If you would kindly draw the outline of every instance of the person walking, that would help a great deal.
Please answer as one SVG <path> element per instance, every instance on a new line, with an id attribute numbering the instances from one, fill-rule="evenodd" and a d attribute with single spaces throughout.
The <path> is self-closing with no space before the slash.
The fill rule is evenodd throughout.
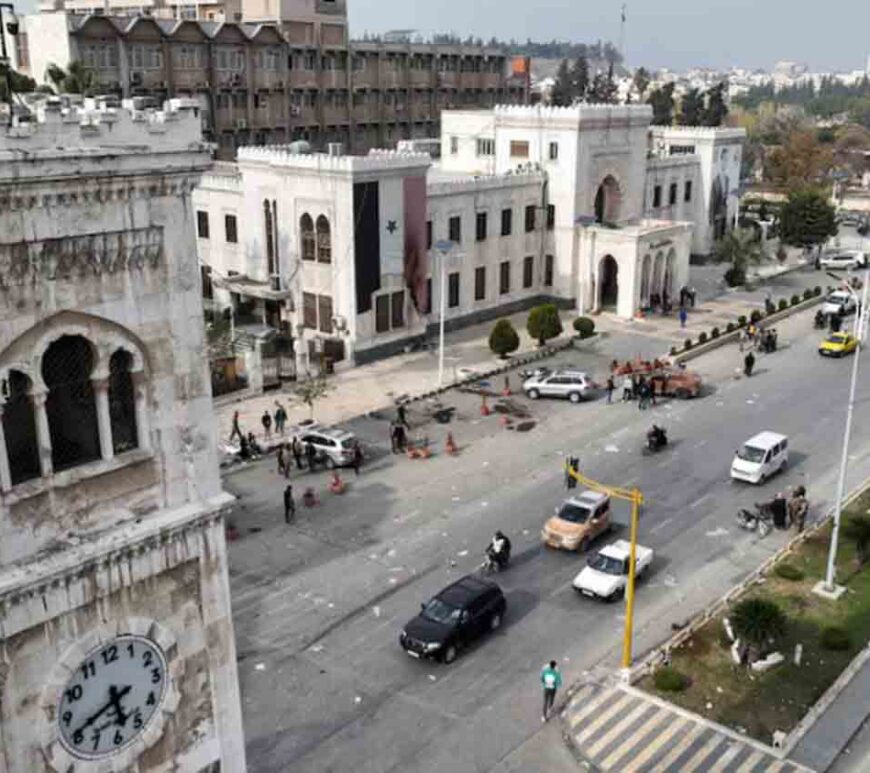
<path id="1" fill-rule="evenodd" d="M 229 438 L 229 441 L 231 444 L 235 436 L 239 436 L 240 442 L 243 440 L 243 435 L 240 429 L 239 420 L 239 411 L 234 411 L 232 422 L 232 429 L 231 434 Z"/>
<path id="2" fill-rule="evenodd" d="M 288 460 L 284 445 L 283 444 L 279 446 L 277 453 L 277 470 L 279 475 L 284 475 L 285 479 L 289 475 L 288 464 Z"/>
<path id="3" fill-rule="evenodd" d="M 302 448 L 301 444 L 296 436 L 294 436 L 290 445 L 290 450 L 298 470 L 303 470 L 302 457 Z M 289 461 L 288 466 L 289 468 Z"/>
<path id="4" fill-rule="evenodd" d="M 607 396 L 606 401 L 609 406 L 612 402 L 613 393 L 615 389 L 615 385 L 614 380 L 612 376 L 608 376 L 606 384 L 606 394 Z"/>
<path id="5" fill-rule="evenodd" d="M 283 437 L 287 416 L 286 410 L 280 402 L 276 401 L 276 409 L 274 415 L 274 421 L 276 432 Z"/>
<path id="6" fill-rule="evenodd" d="M 271 436 L 272 417 L 271 416 L 267 409 L 261 418 L 261 422 L 264 430 L 264 438 L 268 440 Z"/>
<path id="7" fill-rule="evenodd" d="M 391 421 L 389 427 L 389 431 L 391 446 L 391 452 L 394 454 L 399 453 L 398 444 L 398 433 L 399 425 L 398 421 Z"/>
<path id="8" fill-rule="evenodd" d="M 404 452 L 407 446 L 407 437 L 404 424 L 396 423 L 395 427 L 396 439 L 396 443 L 399 453 Z"/>
<path id="9" fill-rule="evenodd" d="M 541 681 L 543 688 L 543 705 L 542 722 L 546 722 L 554 705 L 556 693 L 562 683 L 562 677 L 555 660 L 551 660 L 547 666 L 545 666 L 541 673 Z"/>
<path id="10" fill-rule="evenodd" d="M 313 444 L 309 442 L 306 445 L 305 449 L 309 472 L 315 472 L 316 468 L 317 458 L 316 450 Z"/>
<path id="11" fill-rule="evenodd" d="M 295 517 L 295 504 L 293 496 L 293 489 L 292 485 L 288 484 L 285 489 L 283 494 L 285 523 L 289 525 Z"/>
<path id="12" fill-rule="evenodd" d="M 801 485 L 796 487 L 789 503 L 790 519 L 795 526 L 798 533 L 801 533 L 805 527 L 806 518 L 808 511 L 808 502 L 806 498 L 806 488 Z"/>
<path id="13" fill-rule="evenodd" d="M 679 311 L 679 317 L 681 328 L 685 328 L 688 316 L 687 310 L 685 306 L 681 304 Z"/>
<path id="14" fill-rule="evenodd" d="M 746 355 L 744 359 L 744 372 L 747 377 L 751 377 L 755 362 L 755 358 L 753 353 L 750 350 Z"/>
<path id="15" fill-rule="evenodd" d="M 410 426 L 408 423 L 406 415 L 406 408 L 404 404 L 399 404 L 397 408 L 397 422 L 401 425 L 406 429 L 410 430 Z"/>
<path id="16" fill-rule="evenodd" d="M 359 441 L 354 441 L 353 449 L 352 464 L 356 477 L 359 475 L 359 471 L 363 460 L 363 455 Z"/>

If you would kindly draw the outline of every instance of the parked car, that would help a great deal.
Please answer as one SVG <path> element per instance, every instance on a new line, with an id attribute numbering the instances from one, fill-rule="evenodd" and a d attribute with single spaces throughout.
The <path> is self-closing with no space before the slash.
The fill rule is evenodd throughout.
<path id="1" fill-rule="evenodd" d="M 455 659 L 459 651 L 487 632 L 498 630 L 503 620 L 506 610 L 506 600 L 500 587 L 493 582 L 474 575 L 467 575 L 446 587 L 429 601 L 421 605 L 421 612 L 406 624 L 399 637 L 400 646 L 413 658 L 432 658 L 448 664 Z"/>
<path id="2" fill-rule="evenodd" d="M 624 591 L 627 586 L 630 563 L 630 543 L 625 540 L 618 540 L 602 549 L 588 560 L 587 565 L 575 578 L 572 584 L 575 590 L 584 595 L 609 601 L 616 600 Z M 636 548 L 635 567 L 635 580 L 640 579 L 653 561 L 653 550 L 638 544 Z"/>
<path id="3" fill-rule="evenodd" d="M 827 316 L 839 313 L 846 315 L 853 313 L 856 309 L 856 301 L 852 293 L 845 290 L 836 290 L 828 295 L 821 309 L 822 313 Z"/>
<path id="4" fill-rule="evenodd" d="M 842 332 L 836 332 L 831 334 L 820 343 L 818 349 L 820 355 L 824 356 L 841 357 L 847 354 L 853 353 L 857 348 L 858 344 L 858 339 L 854 336 L 848 333 Z"/>
<path id="5" fill-rule="evenodd" d="M 847 250 L 832 253 L 821 258 L 820 263 L 821 267 L 834 270 L 847 270 L 866 267 L 868 263 L 867 255 L 863 252 L 859 250 Z"/>
<path id="6" fill-rule="evenodd" d="M 309 443 L 313 445 L 317 453 L 318 460 L 324 462 L 328 468 L 348 466 L 353 462 L 353 450 L 356 438 L 353 433 L 338 429 L 314 427 L 307 427 L 298 437 L 303 444 Z"/>
<path id="7" fill-rule="evenodd" d="M 731 478 L 756 484 L 762 483 L 777 472 L 785 468 L 788 461 L 788 440 L 786 436 L 770 431 L 763 431 L 746 441 L 735 454 L 731 468 Z"/>
<path id="8" fill-rule="evenodd" d="M 554 516 L 547 520 L 541 532 L 542 541 L 550 547 L 574 551 L 585 552 L 593 540 L 612 528 L 609 495 L 587 490 L 576 496 L 570 498 L 557 508 Z"/>
<path id="9" fill-rule="evenodd" d="M 575 370 L 558 370 L 551 372 L 534 375 L 523 382 L 523 390 L 530 399 L 537 399 L 542 396 L 567 398 L 573 403 L 579 403 L 592 389 L 591 381 L 584 372 Z"/>

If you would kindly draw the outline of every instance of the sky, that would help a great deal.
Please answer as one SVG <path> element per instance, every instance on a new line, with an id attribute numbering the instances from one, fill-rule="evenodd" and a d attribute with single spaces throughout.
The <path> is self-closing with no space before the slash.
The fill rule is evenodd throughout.
<path id="1" fill-rule="evenodd" d="M 870 52 L 870 0 L 661 0 L 627 1 L 625 45 L 627 65 L 684 69 L 692 66 L 770 68 L 780 59 L 806 63 L 814 70 L 863 70 Z M 347 0 L 351 36 L 397 29 L 414 29 L 425 35 L 434 32 L 453 32 L 464 37 L 470 34 L 483 38 L 550 40 L 554 38 L 586 43 L 601 38 L 619 44 L 621 0 L 401 0 Z"/>

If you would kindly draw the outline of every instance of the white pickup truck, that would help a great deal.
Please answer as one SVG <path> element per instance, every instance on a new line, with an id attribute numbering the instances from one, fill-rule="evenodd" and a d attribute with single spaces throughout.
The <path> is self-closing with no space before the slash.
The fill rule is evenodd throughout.
<path id="1" fill-rule="evenodd" d="M 588 559 L 587 566 L 575 578 L 572 584 L 575 590 L 584 595 L 610 601 L 619 597 L 624 591 L 628 581 L 630 548 L 630 543 L 625 540 L 619 540 L 604 547 L 596 554 Z M 638 580 L 645 572 L 653 560 L 653 550 L 637 544 L 636 549 L 636 564 L 635 576 Z"/>

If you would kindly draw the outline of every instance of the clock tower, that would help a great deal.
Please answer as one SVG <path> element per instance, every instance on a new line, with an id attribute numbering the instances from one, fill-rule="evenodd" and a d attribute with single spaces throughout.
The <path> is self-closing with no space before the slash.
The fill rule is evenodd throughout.
<path id="1" fill-rule="evenodd" d="M 202 142 L 198 108 L 181 100 L 161 111 L 131 112 L 88 99 L 78 107 L 50 98 L 37 107 L 34 121 L 0 130 L 0 574 L 0 773 L 99 773 L 111 771 L 245 771 L 245 760 L 223 521 L 232 499 L 221 490 L 194 237 L 196 225 L 189 194 L 210 162 L 209 146 Z"/>

